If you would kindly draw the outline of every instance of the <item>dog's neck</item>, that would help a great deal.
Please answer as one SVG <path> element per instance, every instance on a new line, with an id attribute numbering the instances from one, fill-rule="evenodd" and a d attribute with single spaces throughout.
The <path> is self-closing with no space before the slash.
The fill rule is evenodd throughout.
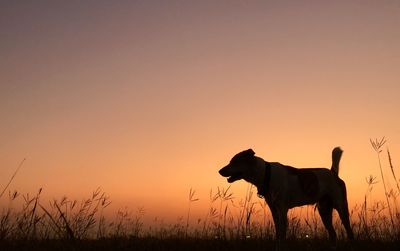
<path id="1" fill-rule="evenodd" d="M 266 163 L 262 158 L 256 156 L 256 163 L 253 167 L 252 171 L 249 176 L 244 179 L 257 187 L 259 196 L 260 195 L 264 195 L 266 188 L 268 184 L 269 180 L 266 180 L 267 173 L 269 166 L 267 168 Z"/>

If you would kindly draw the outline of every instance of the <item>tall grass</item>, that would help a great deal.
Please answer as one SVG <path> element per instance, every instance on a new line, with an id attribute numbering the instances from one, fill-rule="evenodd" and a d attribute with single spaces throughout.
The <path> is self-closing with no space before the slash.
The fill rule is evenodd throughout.
<path id="1" fill-rule="evenodd" d="M 190 217 L 191 206 L 193 202 L 195 202 L 199 200 L 198 198 L 195 198 L 195 190 L 194 190 L 191 188 L 190 187 L 188 202 L 188 208 L 186 222 L 185 236 L 187 237 L 188 236 L 188 232 Z"/>
<path id="2" fill-rule="evenodd" d="M 141 207 L 133 211 L 125 208 L 117 211 L 114 218 L 105 218 L 104 212 L 111 202 L 109 197 L 98 187 L 88 198 L 80 201 L 74 200 L 64 197 L 47 202 L 41 201 L 42 189 L 33 195 L 27 194 L 21 194 L 15 191 L 8 193 L 8 207 L 4 207 L 0 213 L 0 240 L 79 240 L 132 238 L 179 239 L 228 240 L 266 240 L 274 238 L 274 225 L 267 205 L 264 200 L 257 198 L 253 185 L 248 185 L 245 197 L 235 196 L 229 187 L 219 187 L 210 190 L 208 201 L 208 207 L 202 218 L 194 219 L 191 214 L 192 209 L 199 200 L 194 189 L 189 189 L 186 217 L 181 217 L 174 223 L 166 223 L 161 219 L 155 217 L 151 225 L 144 225 L 145 210 Z M 397 190 L 390 189 L 384 177 L 384 167 L 380 154 L 385 143 L 385 139 L 370 141 L 378 157 L 378 164 L 385 192 L 385 201 L 374 201 L 370 198 L 372 189 L 378 184 L 376 177 L 370 175 L 366 179 L 366 191 L 363 201 L 355 206 L 350 212 L 353 230 L 357 239 L 373 241 L 377 240 L 400 241 L 400 212 L 397 197 L 400 191 L 395 169 L 389 150 L 387 150 L 389 171 L 396 182 Z M 301 207 L 288 212 L 288 239 L 315 240 L 326 238 L 326 232 L 313 205 Z M 342 225 L 338 217 L 334 213 L 334 224 L 340 239 L 345 237 Z M 17 202 L 21 204 L 18 210 L 14 208 Z"/>
<path id="3" fill-rule="evenodd" d="M 389 149 L 387 147 L 388 162 L 390 171 L 395 182 L 398 190 L 391 189 L 388 182 L 385 178 L 380 156 L 383 146 L 387 143 L 384 136 L 381 140 L 376 139 L 374 140 L 370 139 L 370 142 L 373 148 L 377 155 L 378 160 L 378 164 L 380 172 L 385 195 L 386 204 L 382 204 L 383 209 L 387 209 L 390 221 L 391 228 L 388 232 L 390 235 L 398 237 L 400 236 L 400 212 L 398 206 L 397 198 L 400 192 L 399 181 L 397 180 L 393 165 L 392 160 Z"/>
<path id="4" fill-rule="evenodd" d="M 4 195 L 5 191 L 6 191 L 13 180 L 20 169 L 24 163 L 26 159 L 25 157 L 18 166 L 11 177 L 9 181 L 4 188 L 0 194 L 0 198 Z"/>
<path id="5" fill-rule="evenodd" d="M 371 144 L 377 154 L 378 162 L 382 180 L 383 188 L 384 186 L 385 197 L 387 202 L 387 206 L 389 213 L 390 219 L 393 227 L 395 227 L 395 224 L 393 218 L 391 206 L 389 202 L 389 194 L 387 190 L 387 187 L 383 173 L 382 165 L 381 163 L 380 154 L 382 151 L 381 149 L 386 142 L 386 140 L 384 136 L 380 141 L 377 139 L 374 141 L 370 139 Z"/>

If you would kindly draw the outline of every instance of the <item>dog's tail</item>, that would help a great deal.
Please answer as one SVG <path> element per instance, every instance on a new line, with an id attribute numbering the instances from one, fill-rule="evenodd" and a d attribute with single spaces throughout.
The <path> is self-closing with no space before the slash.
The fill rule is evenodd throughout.
<path id="1" fill-rule="evenodd" d="M 331 171 L 337 175 L 338 175 L 339 169 L 339 163 L 343 152 L 340 147 L 337 147 L 333 149 L 332 154 L 332 162 Z"/>

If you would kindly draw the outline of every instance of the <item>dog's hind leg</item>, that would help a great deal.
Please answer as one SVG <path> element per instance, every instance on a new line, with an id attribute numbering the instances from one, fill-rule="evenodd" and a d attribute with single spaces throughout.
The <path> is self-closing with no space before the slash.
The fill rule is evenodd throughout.
<path id="1" fill-rule="evenodd" d="M 331 199 L 327 198 L 324 199 L 318 203 L 317 207 L 323 223 L 328 232 L 330 241 L 334 243 L 336 242 L 336 233 L 333 227 L 332 222 L 332 217 L 333 205 Z"/>
<path id="2" fill-rule="evenodd" d="M 348 207 L 347 196 L 346 187 L 344 182 L 341 182 L 342 191 L 342 195 L 341 199 L 337 201 L 335 207 L 339 214 L 339 216 L 345 228 L 347 235 L 348 239 L 352 240 L 353 238 L 354 240 L 354 235 L 352 230 L 349 218 L 349 212 Z"/>
<path id="3" fill-rule="evenodd" d="M 349 213 L 348 209 L 347 200 L 345 204 L 337 208 L 338 213 L 343 225 L 344 225 L 347 235 L 348 239 L 352 240 L 354 237 L 350 222 L 349 217 Z"/>

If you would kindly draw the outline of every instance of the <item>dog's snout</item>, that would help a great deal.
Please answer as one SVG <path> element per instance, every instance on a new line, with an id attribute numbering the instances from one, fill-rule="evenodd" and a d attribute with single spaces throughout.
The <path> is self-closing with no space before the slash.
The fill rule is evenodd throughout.
<path id="1" fill-rule="evenodd" d="M 219 170 L 219 174 L 222 176 L 227 177 L 225 176 L 230 176 L 227 174 L 228 170 L 228 168 L 230 167 L 226 166 L 224 167 Z"/>

